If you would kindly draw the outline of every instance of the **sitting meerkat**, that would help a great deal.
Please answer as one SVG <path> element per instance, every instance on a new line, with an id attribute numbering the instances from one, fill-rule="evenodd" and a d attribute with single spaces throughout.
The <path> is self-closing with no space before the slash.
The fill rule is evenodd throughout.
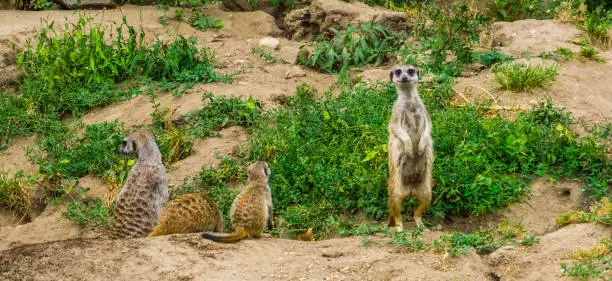
<path id="1" fill-rule="evenodd" d="M 429 115 L 418 93 L 417 87 L 419 76 L 419 70 L 412 66 L 397 66 L 390 72 L 390 79 L 396 85 L 397 99 L 393 106 L 388 128 L 389 133 L 388 148 L 388 165 L 390 174 L 388 179 L 389 213 L 388 227 L 396 226 L 399 232 L 403 227 L 401 216 L 401 204 L 406 196 L 414 196 L 418 201 L 418 206 L 414 212 L 414 220 L 418 228 L 423 226 L 421 216 L 430 206 L 432 194 L 432 166 L 434 158 L 433 151 L 433 142 L 431 134 L 432 126 Z"/>
<path id="2" fill-rule="evenodd" d="M 157 221 L 160 214 L 161 206 L 167 201 L 169 196 L 167 179 L 165 167 L 162 163 L 162 156 L 152 134 L 147 131 L 137 131 L 126 137 L 118 150 L 119 153 L 137 156 L 137 160 L 131 169 L 124 185 L 115 200 L 116 204 L 111 220 L 114 236 L 118 238 L 126 238 L 143 237 L 150 233 Z"/>
<path id="3" fill-rule="evenodd" d="M 271 189 L 268 183 L 270 174 L 270 170 L 267 163 L 263 161 L 256 161 L 249 166 L 247 170 L 249 184 L 234 200 L 230 213 L 232 225 L 234 229 L 234 233 L 227 235 L 219 236 L 208 233 L 203 233 L 201 237 L 218 242 L 230 243 L 237 242 L 247 237 L 254 238 L 260 238 L 266 226 L 269 228 L 273 227 L 273 221 Z"/>
<path id="4" fill-rule="evenodd" d="M 162 209 L 161 215 L 156 226 L 148 236 L 156 236 L 180 233 L 190 233 L 204 231 L 209 231 L 222 232 L 224 228 L 224 219 L 216 203 L 211 198 L 200 193 L 193 193 L 182 195 L 169 202 L 169 204 Z"/>

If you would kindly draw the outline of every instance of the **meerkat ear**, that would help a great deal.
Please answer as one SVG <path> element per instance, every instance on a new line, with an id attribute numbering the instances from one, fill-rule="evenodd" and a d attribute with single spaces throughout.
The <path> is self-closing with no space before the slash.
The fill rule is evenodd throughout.
<path id="1" fill-rule="evenodd" d="M 393 82 L 393 76 L 394 74 L 392 70 L 390 73 L 390 81 Z"/>
<path id="2" fill-rule="evenodd" d="M 421 77 L 420 76 L 420 72 L 419 68 L 415 68 L 417 76 Z"/>

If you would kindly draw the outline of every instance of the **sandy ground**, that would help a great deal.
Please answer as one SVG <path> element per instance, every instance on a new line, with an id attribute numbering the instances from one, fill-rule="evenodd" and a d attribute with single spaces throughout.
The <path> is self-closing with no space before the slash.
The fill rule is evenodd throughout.
<path id="1" fill-rule="evenodd" d="M 237 244 L 225 245 L 203 240 L 196 234 L 125 240 L 109 240 L 103 232 L 77 226 L 66 220 L 55 207 L 49 206 L 28 224 L 19 224 L 17 218 L 0 211 L 0 280 L 439 280 L 561 280 L 559 263 L 567 261 L 569 252 L 592 247 L 600 238 L 612 236 L 610 228 L 589 224 L 571 225 L 558 230 L 553 221 L 561 213 L 581 208 L 584 201 L 580 193 L 581 182 L 561 181 L 556 184 L 537 178 L 532 184 L 532 196 L 496 214 L 477 217 L 453 217 L 443 221 L 439 229 L 427 231 L 422 238 L 429 241 L 442 234 L 452 231 L 472 231 L 482 227 L 491 227 L 504 220 L 521 221 L 526 230 L 541 237 L 541 242 L 533 247 L 512 246 L 504 247 L 489 255 L 470 254 L 456 258 L 429 252 L 407 252 L 388 243 L 388 239 L 380 235 L 372 236 L 371 246 L 363 247 L 363 237 L 338 238 L 324 241 L 306 242 L 272 238 L 243 241 Z M 108 27 L 126 15 L 129 23 L 142 26 L 148 35 L 146 41 L 168 40 L 176 33 L 198 37 L 200 44 L 211 47 L 217 54 L 216 63 L 223 74 L 241 71 L 234 84 L 214 83 L 196 86 L 178 98 L 162 92 L 158 100 L 164 106 L 179 106 L 179 114 L 202 108 L 201 96 L 205 92 L 226 96 L 253 97 L 262 101 L 266 109 L 275 106 L 279 97 L 295 94 L 295 86 L 307 82 L 323 93 L 335 82 L 335 77 L 310 71 L 293 65 L 300 43 L 281 39 L 280 49 L 272 52 L 290 64 L 270 64 L 250 52 L 260 38 L 269 35 L 278 37 L 281 33 L 272 17 L 262 12 L 238 13 L 225 12 L 213 7 L 208 9 L 209 14 L 224 21 L 226 27 L 218 32 L 200 32 L 184 24 L 178 25 L 173 22 L 165 29 L 156 19 L 163 13 L 149 7 L 127 6 L 114 10 L 87 12 Z M 612 53 L 605 52 L 600 55 L 609 59 L 606 63 L 572 61 L 562 63 L 559 77 L 549 90 L 536 90 L 532 93 L 515 93 L 498 90 L 489 70 L 459 80 L 454 88 L 471 99 L 484 95 L 480 87 L 495 96 L 497 104 L 504 106 L 528 106 L 549 96 L 555 104 L 564 106 L 578 118 L 588 121 L 610 119 L 612 107 L 612 85 L 606 79 L 612 71 Z M 508 39 L 501 51 L 517 56 L 526 50 L 535 53 L 566 47 L 577 50 L 570 41 L 582 33 L 571 26 L 550 21 L 520 21 L 512 23 L 503 23 L 500 29 Z M 214 154 L 230 156 L 248 141 L 248 133 L 239 126 L 222 129 L 220 137 L 198 140 L 194 147 L 194 153 L 168 169 L 170 183 L 175 185 L 197 173 L 201 167 L 213 167 L 219 163 Z M 0 11 L 0 50 L 6 50 L 12 43 L 22 47 L 35 29 L 41 26 L 41 19 L 60 22 L 77 20 L 78 15 L 70 11 L 27 12 L 17 11 Z M 148 96 L 138 96 L 129 100 L 93 110 L 81 119 L 87 124 L 118 120 L 130 127 L 150 123 L 152 108 Z M 11 138 L 9 148 L 0 152 L 0 168 L 11 174 L 20 169 L 32 174 L 37 168 L 27 160 L 26 149 L 34 145 L 34 138 Z M 98 198 L 104 195 L 103 181 L 92 176 L 79 179 L 91 198 Z M 389 66 L 365 68 L 359 75 L 369 80 L 386 80 Z M 15 71 L 12 65 L 0 64 L 0 71 Z"/>

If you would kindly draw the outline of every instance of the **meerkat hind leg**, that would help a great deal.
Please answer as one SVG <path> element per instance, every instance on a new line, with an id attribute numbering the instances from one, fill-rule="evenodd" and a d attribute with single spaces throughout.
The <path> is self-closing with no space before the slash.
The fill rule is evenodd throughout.
<path id="1" fill-rule="evenodd" d="M 417 227 L 424 227 L 421 217 L 424 212 L 428 209 L 431 203 L 432 194 L 431 189 L 427 180 L 418 186 L 415 191 L 415 196 L 418 202 L 418 206 L 414 211 L 414 220 Z"/>
<path id="2" fill-rule="evenodd" d="M 389 197 L 389 219 L 388 226 L 391 227 L 395 226 L 397 231 L 399 232 L 403 231 L 403 226 L 401 210 L 402 203 L 405 198 L 409 195 L 409 188 L 404 186 L 399 182 L 397 182 L 394 187 Z"/>

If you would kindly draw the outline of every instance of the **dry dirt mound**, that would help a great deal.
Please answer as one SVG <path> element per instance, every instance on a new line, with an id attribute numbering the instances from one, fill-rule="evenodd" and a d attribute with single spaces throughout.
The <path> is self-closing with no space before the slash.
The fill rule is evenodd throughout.
<path id="1" fill-rule="evenodd" d="M 29 159 L 26 154 L 27 149 L 33 147 L 35 142 L 35 137 L 14 137 L 9 139 L 9 147 L 5 150 L 0 150 L 0 172 L 5 172 L 9 175 L 12 175 L 19 170 L 23 170 L 25 172 L 30 174 L 36 172 L 36 167 Z"/>
<path id="2" fill-rule="evenodd" d="M 524 227 L 527 233 L 542 235 L 557 230 L 555 220 L 560 214 L 575 210 L 580 209 L 585 205 L 584 199 L 581 190 L 583 183 L 575 181 L 563 180 L 554 184 L 549 180 L 538 178 L 532 182 L 529 197 L 522 202 L 515 203 L 493 214 L 488 214 L 479 216 L 457 217 L 452 217 L 443 224 L 445 230 L 468 232 L 472 232 L 482 228 L 494 228 L 500 223 L 506 220 L 516 222 L 520 222 Z"/>
<path id="3" fill-rule="evenodd" d="M 0 227 L 0 250 L 4 250 L 25 245 L 43 243 L 51 241 L 56 241 L 70 239 L 87 236 L 95 235 L 95 233 L 90 233 L 86 235 L 86 231 L 64 218 L 58 210 L 52 205 L 48 205 L 44 211 L 30 223 L 22 225 L 4 227 Z"/>
<path id="4" fill-rule="evenodd" d="M 579 38 L 585 36 L 585 32 L 574 25 L 567 23 L 562 23 L 552 20 L 543 20 L 528 19 L 511 22 L 495 22 L 492 26 L 492 34 L 490 38 L 485 38 L 484 41 L 490 41 L 490 46 L 499 47 L 502 52 L 518 57 L 527 52 L 537 55 L 541 52 L 549 51 L 553 51 L 559 48 L 568 48 L 575 52 L 579 51 L 580 47 L 573 43 Z"/>
<path id="5" fill-rule="evenodd" d="M 559 277 L 561 263 L 571 263 L 569 255 L 578 250 L 587 249 L 595 245 L 601 238 L 612 238 L 612 228 L 603 226 L 588 224 L 579 224 L 565 227 L 542 237 L 539 244 L 535 246 L 526 248 L 509 246 L 504 247 L 489 255 L 488 260 L 489 265 L 493 267 L 495 274 L 503 280 L 574 280 L 573 278 Z"/>
<path id="6" fill-rule="evenodd" d="M 361 237 L 354 237 L 314 242 L 310 242 L 265 238 L 257 240 L 246 240 L 236 244 L 220 244 L 199 238 L 199 234 L 177 235 L 127 240 L 77 239 L 43 244 L 24 246 L 5 251 L 0 254 L 0 276 L 8 280 L 132 280 L 136 279 L 157 280 L 476 280 L 500 280 L 493 277 L 501 277 L 505 280 L 560 280 L 559 263 L 567 260 L 567 255 L 575 250 L 588 248 L 601 238 L 610 236 L 609 228 L 588 224 L 572 225 L 542 237 L 540 245 L 532 247 L 503 248 L 487 257 L 477 255 L 473 252 L 458 258 L 427 252 L 409 252 L 385 243 L 386 238 L 374 237 L 371 246 L 364 247 Z"/>
<path id="7" fill-rule="evenodd" d="M 210 138 L 198 140 L 194 145 L 192 154 L 186 158 L 176 163 L 169 169 L 168 174 L 169 185 L 173 188 L 181 184 L 185 178 L 190 179 L 200 171 L 202 167 L 216 167 L 220 164 L 220 160 L 215 156 L 232 156 L 239 151 L 239 146 L 244 145 L 248 138 L 248 134 L 245 129 L 238 127 L 230 127 L 220 131 L 221 138 Z"/>
<path id="8" fill-rule="evenodd" d="M 470 99 L 495 97 L 495 104 L 505 107 L 519 106 L 523 108 L 529 108 L 548 97 L 552 100 L 553 104 L 567 108 L 578 119 L 589 121 L 597 121 L 608 120 L 612 114 L 612 101 L 609 96 L 612 91 L 612 85 L 607 78 L 612 71 L 612 51 L 599 53 L 608 62 L 600 63 L 589 60 L 581 61 L 577 58 L 567 62 L 561 62 L 558 69 L 559 74 L 549 89 L 535 89 L 531 92 L 516 92 L 500 89 L 490 70 L 483 71 L 474 76 L 459 78 L 454 88 Z M 576 52 L 580 51 L 580 46 L 574 43 L 579 37 L 584 36 L 584 32 L 572 25 L 548 20 L 523 20 L 519 21 L 495 23 L 496 29 L 495 36 L 502 44 L 499 50 L 516 58 L 522 58 L 527 52 L 531 58 L 542 52 L 553 52 L 558 48 L 566 48 Z M 521 59 L 520 62 L 531 64 L 551 64 L 551 60 L 543 62 L 539 57 L 530 59 Z"/>
<path id="9" fill-rule="evenodd" d="M 612 83 L 609 83 L 607 78 L 612 71 L 612 63 L 599 63 L 591 61 L 571 61 L 560 64 L 558 77 L 548 89 L 536 88 L 531 92 L 515 92 L 507 90 L 501 90 L 494 77 L 493 73 L 489 70 L 484 71 L 475 76 L 459 78 L 454 86 L 456 90 L 471 100 L 478 98 L 489 98 L 489 93 L 496 98 L 494 104 L 504 107 L 513 107 L 517 106 L 528 109 L 548 98 L 557 106 L 565 107 L 576 119 L 594 122 L 609 120 L 612 115 L 612 101 L 609 96 L 612 91 Z M 537 60 L 533 60 L 536 65 Z"/>
<path id="10" fill-rule="evenodd" d="M 310 6 L 300 9 L 293 10 L 284 18 L 284 22 L 289 38 L 296 40 L 311 39 L 320 34 L 327 36 L 333 35 L 332 29 L 342 30 L 346 26 L 357 24 L 372 20 L 394 31 L 406 30 L 406 17 L 404 13 L 390 11 L 386 9 L 375 7 L 371 7 L 363 3 L 356 1 L 348 4 L 339 0 L 313 0 Z"/>

